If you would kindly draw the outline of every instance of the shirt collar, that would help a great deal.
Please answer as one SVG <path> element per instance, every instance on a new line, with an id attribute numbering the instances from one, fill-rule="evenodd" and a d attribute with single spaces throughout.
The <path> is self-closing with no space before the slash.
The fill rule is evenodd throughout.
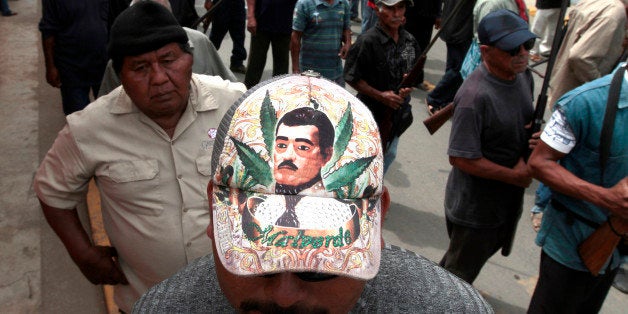
<path id="1" fill-rule="evenodd" d="M 391 36 L 387 33 L 379 23 L 378 22 L 375 26 L 378 36 L 378 40 L 379 40 L 381 44 L 385 44 L 386 42 L 391 41 L 393 40 Z M 399 34 L 399 38 L 398 39 L 397 44 L 399 44 L 403 43 L 406 39 L 406 35 L 403 28 L 401 26 L 398 30 Z"/>

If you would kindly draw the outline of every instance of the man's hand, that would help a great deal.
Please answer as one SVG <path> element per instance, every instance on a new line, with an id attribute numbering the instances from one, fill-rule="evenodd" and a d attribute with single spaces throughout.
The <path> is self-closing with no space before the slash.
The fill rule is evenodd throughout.
<path id="1" fill-rule="evenodd" d="M 404 87 L 399 89 L 399 96 L 403 98 L 404 99 L 408 97 L 412 91 L 414 89 L 411 87 Z"/>
<path id="2" fill-rule="evenodd" d="M 540 140 L 540 136 L 542 132 L 543 131 L 539 131 L 535 133 L 534 133 L 528 141 L 529 149 L 532 150 L 539 144 Z"/>
<path id="3" fill-rule="evenodd" d="M 257 24 L 255 16 L 249 16 L 247 19 L 247 30 L 252 34 L 250 35 L 255 35 L 256 33 Z"/>
<path id="4" fill-rule="evenodd" d="M 58 70 L 53 64 L 52 66 L 50 66 L 46 67 L 46 77 L 47 83 L 53 87 L 58 88 L 60 88 L 61 84 L 60 78 Z"/>
<path id="5" fill-rule="evenodd" d="M 85 277 L 93 284 L 105 284 L 114 285 L 119 284 L 128 285 L 128 282 L 117 260 L 117 253 L 115 248 L 107 246 L 92 246 L 81 258 L 77 258 L 75 262 Z"/>
<path id="6" fill-rule="evenodd" d="M 435 19 L 434 27 L 437 31 L 438 30 L 441 28 L 442 18 L 441 19 L 440 17 Z"/>
<path id="7" fill-rule="evenodd" d="M 513 168 L 513 171 L 514 169 L 516 175 L 513 182 L 510 182 L 514 185 L 521 187 L 526 188 L 530 185 L 532 181 L 532 177 L 525 162 L 521 157 L 518 162 Z"/>
<path id="8" fill-rule="evenodd" d="M 205 0 L 204 6 L 206 10 L 210 10 L 213 5 L 213 4 L 212 0 Z"/>
<path id="9" fill-rule="evenodd" d="M 343 44 L 340 49 L 338 56 L 342 59 L 345 59 L 347 55 L 349 49 L 349 45 Z"/>
<path id="10" fill-rule="evenodd" d="M 378 101 L 382 103 L 386 106 L 391 108 L 395 110 L 398 110 L 404 102 L 404 97 L 395 93 L 392 91 L 385 91 L 380 93 Z"/>
<path id="11" fill-rule="evenodd" d="M 609 209 L 612 213 L 624 219 L 628 219 L 628 177 L 624 177 L 623 179 L 619 181 L 616 185 L 608 189 L 609 198 L 604 201 L 609 205 L 604 206 Z"/>

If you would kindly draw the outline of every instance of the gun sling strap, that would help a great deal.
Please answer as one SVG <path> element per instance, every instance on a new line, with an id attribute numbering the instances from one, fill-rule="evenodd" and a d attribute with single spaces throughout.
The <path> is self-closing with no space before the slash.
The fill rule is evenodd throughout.
<path id="1" fill-rule="evenodd" d="M 606 163 L 610 155 L 610 149 L 618 104 L 624 73 L 626 72 L 626 66 L 619 68 L 613 76 L 609 90 L 609 95 L 607 101 L 600 139 L 600 155 L 599 159 L 600 167 L 600 184 L 603 184 L 604 180 L 604 174 L 606 166 Z M 551 202 L 552 206 L 556 209 L 567 214 L 568 223 L 572 224 L 574 218 L 593 228 L 597 228 L 601 225 L 575 212 L 570 210 L 564 205 L 552 197 Z M 613 232 L 617 233 L 613 228 Z"/>

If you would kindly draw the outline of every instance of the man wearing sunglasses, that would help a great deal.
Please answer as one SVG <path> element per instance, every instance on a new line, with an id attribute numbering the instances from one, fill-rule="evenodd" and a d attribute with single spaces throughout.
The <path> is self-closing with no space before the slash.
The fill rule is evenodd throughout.
<path id="1" fill-rule="evenodd" d="M 522 211 L 523 195 L 525 189 L 532 181 L 522 157 L 528 148 L 528 137 L 525 127 L 533 118 L 533 80 L 527 68 L 529 53 L 537 36 L 528 30 L 528 24 L 515 13 L 503 9 L 487 14 L 478 25 L 478 36 L 483 62 L 464 82 L 454 99 L 454 113 L 448 150 L 449 160 L 453 167 L 448 179 L 445 196 L 445 208 L 447 229 L 450 240 L 449 247 L 441 261 L 440 265 L 472 284 L 486 261 L 510 240 Z"/>
<path id="2" fill-rule="evenodd" d="M 368 108 L 343 88 L 328 80 L 305 74 L 285 76 L 261 83 L 236 102 L 223 118 L 212 156 L 213 174 L 207 192 L 213 219 L 206 232 L 212 240 L 213 253 L 197 260 L 172 277 L 149 290 L 134 306 L 135 313 L 228 313 L 235 311 L 246 313 L 338 313 L 415 312 L 426 309 L 436 313 L 491 313 L 491 309 L 474 288 L 433 263 L 411 252 L 383 245 L 381 234 L 383 218 L 390 204 L 389 194 L 383 186 L 383 153 L 377 126 Z M 305 108 L 317 111 L 332 123 L 335 132 L 332 155 L 322 171 L 325 189 L 312 192 L 275 191 L 272 163 L 275 129 L 285 115 Z M 290 207 L 307 220 L 301 220 L 299 227 L 288 227 L 275 222 Z"/>

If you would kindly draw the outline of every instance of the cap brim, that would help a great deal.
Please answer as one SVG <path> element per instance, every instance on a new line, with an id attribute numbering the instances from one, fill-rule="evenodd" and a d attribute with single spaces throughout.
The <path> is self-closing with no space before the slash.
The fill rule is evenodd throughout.
<path id="1" fill-rule="evenodd" d="M 502 50 L 506 51 L 514 49 L 531 39 L 539 37 L 525 28 L 520 30 L 516 31 L 505 36 L 498 40 L 494 45 L 496 47 Z"/>
<path id="2" fill-rule="evenodd" d="M 248 192 L 214 183 L 212 217 L 215 245 L 222 265 L 233 274 L 244 276 L 259 275 L 281 272 L 315 272 L 332 274 L 366 280 L 373 278 L 378 273 L 381 253 L 381 201 L 379 195 L 366 199 L 335 199 L 327 197 L 266 194 L 255 192 Z M 286 204 L 293 204 L 291 207 L 299 222 L 299 227 L 288 227 L 278 222 L 279 217 L 286 213 Z"/>

